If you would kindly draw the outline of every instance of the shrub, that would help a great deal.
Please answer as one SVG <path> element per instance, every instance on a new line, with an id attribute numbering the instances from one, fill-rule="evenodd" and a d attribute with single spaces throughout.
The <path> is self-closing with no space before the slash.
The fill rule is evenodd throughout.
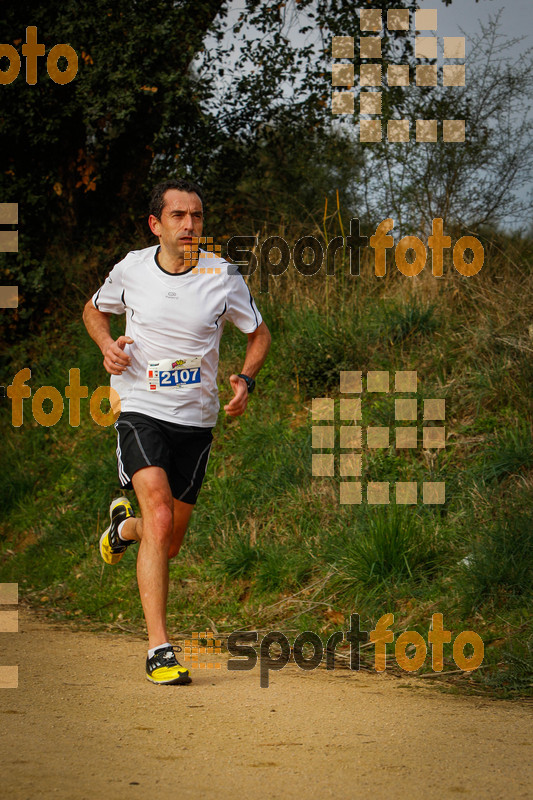
<path id="1" fill-rule="evenodd" d="M 434 571 L 436 567 L 436 553 L 422 522 L 410 509 L 392 506 L 386 509 L 369 510 L 365 523 L 348 542 L 344 553 L 337 562 L 340 578 L 345 588 L 358 584 L 378 584 L 389 580 L 396 583 L 406 579 L 417 579 Z"/>
<path id="2" fill-rule="evenodd" d="M 530 596 L 533 592 L 533 527 L 531 523 L 531 497 L 523 509 L 514 505 L 509 509 L 503 509 L 495 521 L 487 526 L 481 527 L 482 533 L 471 543 L 471 555 L 461 563 L 460 585 L 464 599 L 468 606 L 474 608 L 484 601 L 497 598 L 503 603 L 516 596 Z"/>

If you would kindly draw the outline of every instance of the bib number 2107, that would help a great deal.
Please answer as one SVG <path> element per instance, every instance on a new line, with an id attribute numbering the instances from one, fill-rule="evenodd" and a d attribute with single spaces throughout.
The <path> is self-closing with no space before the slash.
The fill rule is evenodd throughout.
<path id="1" fill-rule="evenodd" d="M 194 368 L 191 369 L 164 370 L 159 373 L 159 380 L 160 386 L 175 386 L 185 384 L 193 384 L 200 383 L 200 368 Z"/>

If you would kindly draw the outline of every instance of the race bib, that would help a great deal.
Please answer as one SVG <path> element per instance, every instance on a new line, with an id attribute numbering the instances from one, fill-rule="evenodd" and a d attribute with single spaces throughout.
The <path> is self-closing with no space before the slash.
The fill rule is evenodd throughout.
<path id="1" fill-rule="evenodd" d="M 187 359 L 165 359 L 157 361 L 149 361 L 147 371 L 148 390 L 152 391 L 168 389 L 169 390 L 175 390 L 189 385 L 201 383 L 201 357 L 196 357 Z"/>

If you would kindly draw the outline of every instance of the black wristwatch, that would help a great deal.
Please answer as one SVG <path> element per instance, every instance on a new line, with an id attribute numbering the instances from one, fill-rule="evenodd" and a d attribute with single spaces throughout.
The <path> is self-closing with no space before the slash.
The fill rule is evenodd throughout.
<path id="1" fill-rule="evenodd" d="M 241 378 L 246 382 L 248 390 L 248 394 L 251 394 L 254 390 L 256 383 L 254 379 L 244 374 L 240 374 L 237 376 Z"/>

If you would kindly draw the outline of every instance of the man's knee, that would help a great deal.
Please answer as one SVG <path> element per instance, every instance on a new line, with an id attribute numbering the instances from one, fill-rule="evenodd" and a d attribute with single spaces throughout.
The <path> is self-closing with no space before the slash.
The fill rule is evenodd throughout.
<path id="1" fill-rule="evenodd" d="M 148 507 L 143 514 L 143 536 L 150 536 L 162 544 L 170 545 L 173 534 L 173 509 L 170 501 L 163 497 L 153 497 Z"/>

